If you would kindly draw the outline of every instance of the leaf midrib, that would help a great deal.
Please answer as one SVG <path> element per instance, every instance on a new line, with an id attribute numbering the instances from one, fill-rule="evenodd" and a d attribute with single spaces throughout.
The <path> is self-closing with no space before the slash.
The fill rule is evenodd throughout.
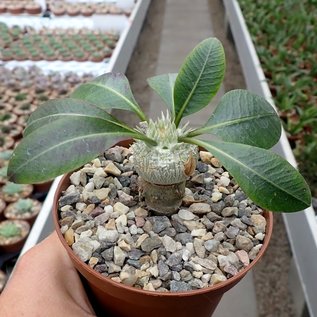
<path id="1" fill-rule="evenodd" d="M 259 119 L 271 116 L 275 116 L 275 114 L 271 113 L 269 114 L 265 114 L 250 116 L 242 117 L 237 119 L 231 120 L 230 120 L 216 124 L 210 126 L 206 126 L 202 128 L 197 129 L 196 131 L 200 133 L 204 133 L 206 131 L 212 130 L 223 127 L 230 126 L 240 123 L 246 122 L 250 120 Z"/>
<path id="2" fill-rule="evenodd" d="M 65 145 L 73 141 L 87 139 L 91 139 L 89 138 L 105 135 L 113 135 L 120 134 L 120 135 L 124 134 L 133 137 L 133 133 L 130 133 L 121 131 L 119 132 L 108 132 L 89 134 L 91 135 L 80 136 L 61 142 L 34 156 L 29 160 L 25 163 L 20 165 L 18 169 L 16 169 L 17 172 L 22 168 L 37 159 L 41 156 L 55 148 Z M 16 172 L 11 175 L 11 176 L 17 174 Z"/>
<path id="3" fill-rule="evenodd" d="M 126 97 L 125 96 L 114 89 L 108 86 L 104 85 L 94 82 L 90 82 L 83 85 L 90 86 L 97 86 L 109 91 L 116 95 L 120 97 L 134 109 L 135 113 L 136 113 L 140 116 L 141 120 L 143 118 L 144 120 L 144 114 L 140 111 L 139 107 L 132 102 Z"/>
<path id="4" fill-rule="evenodd" d="M 185 109 L 195 90 L 202 75 L 206 67 L 208 59 L 212 50 L 212 46 L 214 45 L 210 45 L 202 68 L 196 81 L 190 93 L 179 111 L 175 121 L 176 121 L 176 125 L 178 125 Z"/>

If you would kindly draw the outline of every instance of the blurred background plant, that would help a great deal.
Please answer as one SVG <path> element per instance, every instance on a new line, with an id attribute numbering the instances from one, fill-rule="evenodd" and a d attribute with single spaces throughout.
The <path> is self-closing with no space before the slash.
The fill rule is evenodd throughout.
<path id="1" fill-rule="evenodd" d="M 270 0 L 264 1 L 256 0 L 238 0 L 244 15 L 269 85 L 292 148 L 298 163 L 299 169 L 310 185 L 313 195 L 317 198 L 317 86 L 317 38 L 316 34 L 317 26 L 317 0 L 282 0 Z"/>

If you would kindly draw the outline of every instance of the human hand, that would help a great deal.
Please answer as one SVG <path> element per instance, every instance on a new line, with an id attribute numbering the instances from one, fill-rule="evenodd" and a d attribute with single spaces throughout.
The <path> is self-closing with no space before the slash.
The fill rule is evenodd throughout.
<path id="1" fill-rule="evenodd" d="M 19 316 L 30 317 L 55 317 L 64 316 L 89 317 L 96 316 L 85 292 L 77 272 L 64 249 L 59 241 L 56 233 L 54 232 L 50 236 L 23 255 L 18 262 L 12 276 L 0 297 L 0 317 L 15 317 Z"/>

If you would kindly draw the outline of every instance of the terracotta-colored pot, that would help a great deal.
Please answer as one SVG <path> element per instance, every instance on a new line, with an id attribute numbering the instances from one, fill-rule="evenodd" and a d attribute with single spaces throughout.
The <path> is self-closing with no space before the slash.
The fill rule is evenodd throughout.
<path id="1" fill-rule="evenodd" d="M 53 213 L 55 228 L 60 240 L 67 251 L 74 265 L 86 280 L 88 289 L 92 293 L 91 298 L 93 299 L 96 310 L 101 316 L 116 317 L 189 317 L 210 317 L 219 303 L 224 293 L 234 286 L 253 268 L 263 255 L 267 248 L 272 234 L 273 222 L 273 216 L 271 212 L 264 212 L 267 222 L 266 233 L 263 245 L 256 258 L 245 268 L 233 277 L 221 283 L 202 289 L 183 292 L 154 292 L 142 290 L 121 284 L 101 275 L 79 259 L 73 252 L 66 242 L 60 230 L 58 210 L 58 200 L 62 191 L 66 190 L 70 183 L 69 178 L 70 174 L 66 174 L 62 179 L 56 191 L 53 206 Z M 127 140 L 116 144 L 127 147 L 133 141 Z"/>
<path id="2" fill-rule="evenodd" d="M 0 236 L 0 250 L 1 252 L 10 253 L 14 253 L 20 251 L 22 248 L 30 231 L 30 227 L 29 223 L 23 220 L 7 220 L 0 222 L 0 226 L 2 226 L 7 223 L 15 223 L 21 230 L 21 235 L 16 237 L 10 238 L 4 238 Z"/>

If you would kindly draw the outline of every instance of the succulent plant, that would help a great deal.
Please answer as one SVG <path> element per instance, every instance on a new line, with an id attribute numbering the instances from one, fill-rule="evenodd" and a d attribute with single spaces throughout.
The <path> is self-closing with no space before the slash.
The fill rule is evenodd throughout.
<path id="1" fill-rule="evenodd" d="M 22 192 L 24 188 L 24 185 L 22 184 L 18 184 L 10 182 L 8 182 L 2 189 L 3 193 L 7 194 L 8 195 L 14 195 Z"/>
<path id="2" fill-rule="evenodd" d="M 33 200 L 31 199 L 20 199 L 14 204 L 15 208 L 15 209 L 18 214 L 22 214 L 27 213 L 32 211 L 33 205 Z"/>
<path id="3" fill-rule="evenodd" d="M 158 94 L 167 105 L 169 113 L 155 120 L 148 119 L 132 95 L 127 78 L 123 74 L 108 73 L 80 86 L 67 98 L 48 101 L 36 110 L 30 117 L 24 134 L 24 138 L 16 148 L 9 163 L 8 174 L 12 181 L 22 183 L 33 183 L 42 182 L 80 167 L 97 156 L 117 141 L 129 137 L 135 139 L 133 160 L 135 167 L 141 178 L 140 190 L 149 208 L 153 209 L 160 213 L 171 213 L 177 209 L 184 195 L 186 179 L 196 167 L 196 151 L 199 146 L 211 152 L 226 168 L 249 197 L 261 207 L 274 211 L 297 211 L 308 207 L 311 202 L 310 190 L 302 176 L 286 161 L 269 149 L 278 142 L 281 132 L 281 123 L 274 109 L 265 99 L 240 89 L 231 91 L 225 94 L 212 114 L 200 128 L 191 129 L 188 123 L 183 124 L 186 117 L 206 107 L 217 92 L 222 82 L 225 71 L 225 60 L 224 51 L 220 41 L 214 38 L 209 38 L 200 43 L 186 58 L 178 74 L 159 75 L 149 79 L 149 84 Z M 131 128 L 108 113 L 113 108 L 132 111 L 140 118 L 141 122 L 137 128 Z M 207 141 L 200 138 L 203 134 L 213 134 L 215 138 Z M 159 204 L 167 199 L 168 203 Z"/>
<path id="4" fill-rule="evenodd" d="M 18 236 L 20 236 L 22 232 L 21 229 L 15 223 L 11 222 L 6 222 L 4 225 L 0 226 L 0 236 L 1 236 L 5 238 L 12 238 Z"/>

